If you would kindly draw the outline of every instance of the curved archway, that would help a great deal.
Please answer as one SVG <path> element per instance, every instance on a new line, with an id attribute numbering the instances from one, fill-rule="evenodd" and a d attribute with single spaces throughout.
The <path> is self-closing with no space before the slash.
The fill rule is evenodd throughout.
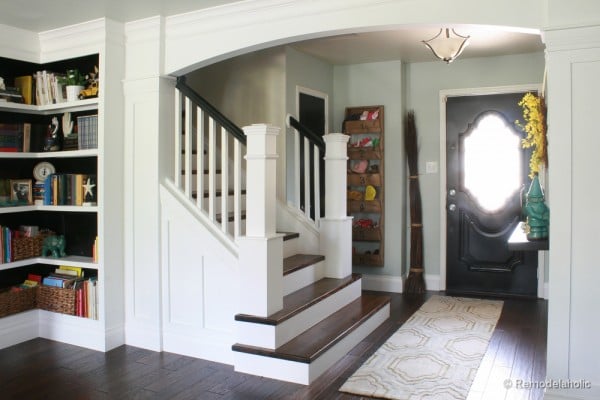
<path id="1" fill-rule="evenodd" d="M 271 1 L 258 1 L 245 4 L 234 3 L 226 6 L 169 17 L 165 19 L 164 72 L 171 75 L 179 75 L 225 59 L 250 52 L 297 41 L 337 35 L 402 28 L 431 27 L 436 31 L 440 25 L 463 26 L 494 26 L 509 32 L 538 33 L 544 22 L 542 8 L 532 4 L 524 5 L 520 1 L 510 0 L 494 4 L 492 13 L 489 6 L 482 3 L 479 8 L 469 4 L 431 0 L 427 4 L 404 1 L 357 0 L 351 1 L 336 0 L 324 2 L 291 2 L 275 0 Z"/>

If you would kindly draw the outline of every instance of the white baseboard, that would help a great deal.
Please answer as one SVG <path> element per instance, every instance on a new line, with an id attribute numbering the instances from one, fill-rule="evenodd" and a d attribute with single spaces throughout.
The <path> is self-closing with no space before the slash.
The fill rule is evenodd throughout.
<path id="1" fill-rule="evenodd" d="M 172 328 L 163 333 L 163 351 L 170 352 L 187 356 L 225 364 L 233 365 L 233 353 L 231 347 L 235 340 L 234 335 L 228 332 L 213 332 L 203 329 L 184 329 Z"/>
<path id="2" fill-rule="evenodd" d="M 137 321 L 129 321 L 125 327 L 125 344 L 149 350 L 158 352 L 162 351 L 162 337 L 156 325 Z"/>
<path id="3" fill-rule="evenodd" d="M 426 288 L 426 290 L 431 291 L 440 291 L 440 275 L 426 274 L 424 276 Z"/>
<path id="4" fill-rule="evenodd" d="M 44 338 L 104 352 L 108 350 L 106 346 L 106 338 L 101 323 L 95 320 L 57 313 L 43 310 L 39 310 L 39 336 Z"/>
<path id="5" fill-rule="evenodd" d="M 0 349 L 18 344 L 38 337 L 38 310 L 32 310 L 0 318 Z"/>
<path id="6" fill-rule="evenodd" d="M 366 290 L 388 292 L 398 293 L 402 293 L 403 289 L 403 278 L 400 276 L 378 275 L 362 274 L 362 289 Z"/>

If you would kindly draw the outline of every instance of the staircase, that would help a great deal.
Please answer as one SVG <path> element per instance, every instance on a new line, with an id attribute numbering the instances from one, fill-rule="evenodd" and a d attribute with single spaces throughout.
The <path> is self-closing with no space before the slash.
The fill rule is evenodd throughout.
<path id="1" fill-rule="evenodd" d="M 236 314 L 238 332 L 243 332 L 244 343 L 233 344 L 236 371 L 302 384 L 310 384 L 321 375 L 389 317 L 390 298 L 386 296 L 361 294 L 361 275 L 355 274 L 339 279 L 323 277 L 325 259 L 322 255 L 300 254 L 287 255 L 294 252 L 295 242 L 302 239 L 295 234 L 285 234 L 283 268 L 284 296 L 282 309 L 266 317 L 243 314 Z"/>
<path id="2" fill-rule="evenodd" d="M 327 197 L 325 218 L 311 223 L 320 230 L 320 247 L 308 254 L 299 250 L 307 248 L 300 233 L 276 232 L 280 227 L 276 220 L 277 203 L 274 184 L 276 155 L 269 153 L 275 148 L 277 128 L 253 126 L 245 132 L 244 142 L 230 137 L 231 123 L 224 124 L 214 110 L 198 104 L 196 93 L 191 96 L 184 82 L 179 82 L 178 106 L 183 108 L 183 117 L 176 128 L 184 134 L 178 136 L 175 151 L 183 156 L 176 161 L 175 186 L 198 208 L 201 221 L 225 244 L 238 253 L 241 286 L 239 313 L 234 316 L 237 342 L 232 345 L 234 367 L 236 371 L 302 384 L 310 384 L 341 358 L 390 316 L 390 300 L 388 296 L 362 294 L 361 276 L 351 272 L 351 221 L 345 215 L 346 142 L 334 144 L 326 169 L 328 174 L 337 172 L 339 176 L 328 176 L 344 189 L 332 187 L 332 192 L 344 197 L 338 200 Z M 245 164 L 240 156 L 247 136 L 248 143 Z M 206 149 L 197 153 L 195 148 Z"/>

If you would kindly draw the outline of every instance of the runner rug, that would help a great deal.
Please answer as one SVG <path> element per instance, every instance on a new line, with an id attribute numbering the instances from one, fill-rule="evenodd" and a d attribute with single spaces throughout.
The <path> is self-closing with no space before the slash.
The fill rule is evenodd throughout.
<path id="1" fill-rule="evenodd" d="M 345 382 L 339 391 L 378 398 L 405 400 L 463 400 L 467 398 L 469 390 L 485 352 L 502 310 L 503 301 L 439 296 L 433 296 L 414 314 Z"/>

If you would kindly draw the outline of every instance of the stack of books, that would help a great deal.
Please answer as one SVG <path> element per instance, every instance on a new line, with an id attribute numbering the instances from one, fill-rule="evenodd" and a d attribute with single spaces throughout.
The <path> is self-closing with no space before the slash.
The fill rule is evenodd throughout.
<path id="1" fill-rule="evenodd" d="M 31 144 L 31 123 L 0 123 L 0 152 L 29 152 Z"/>
<path id="2" fill-rule="evenodd" d="M 34 74 L 35 86 L 35 96 L 37 105 L 46 105 L 60 103 L 65 101 L 62 91 L 62 86 L 58 82 L 60 74 L 43 70 L 45 71 L 38 71 Z"/>
<path id="3" fill-rule="evenodd" d="M 23 137 L 22 124 L 8 123 L 0 123 L 0 152 L 17 152 L 22 151 Z"/>
<path id="4" fill-rule="evenodd" d="M 43 195 L 43 205 L 59 205 L 90 206 L 97 204 L 97 192 L 96 175 L 82 174 L 53 174 L 48 176 L 44 182 Z"/>

